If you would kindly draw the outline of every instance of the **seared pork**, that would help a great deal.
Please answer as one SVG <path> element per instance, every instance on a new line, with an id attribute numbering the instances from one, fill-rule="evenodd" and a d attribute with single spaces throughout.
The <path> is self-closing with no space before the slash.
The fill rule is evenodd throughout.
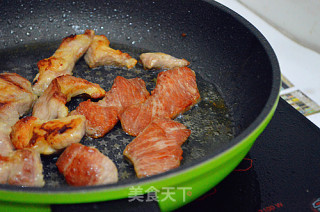
<path id="1" fill-rule="evenodd" d="M 190 64 L 187 60 L 183 59 L 179 59 L 167 54 L 159 52 L 155 52 L 153 53 L 144 53 L 140 55 L 140 60 L 143 65 L 145 69 L 153 69 L 151 68 L 160 69 L 172 69 L 176 67 L 184 67 L 189 65 Z"/>
<path id="2" fill-rule="evenodd" d="M 64 105 L 73 97 L 83 93 L 88 94 L 92 98 L 103 98 L 106 92 L 97 84 L 89 82 L 87 80 L 68 75 L 64 75 L 56 78 L 51 82 L 49 86 L 39 98 L 36 102 L 34 106 L 32 115 L 42 120 L 50 120 L 52 119 L 65 117 L 69 114 L 68 108 Z"/>
<path id="3" fill-rule="evenodd" d="M 162 173 L 180 166 L 180 162 L 182 159 L 182 152 L 181 146 L 187 139 L 190 135 L 191 131 L 182 124 L 172 120 L 168 118 L 162 118 L 158 119 L 154 119 L 125 149 L 123 155 L 131 161 L 133 165 L 138 178 L 140 178 Z"/>
<path id="4" fill-rule="evenodd" d="M 26 79 L 19 75 L 15 73 L 1 73 L 0 76 L 0 151 L 0 155 L 4 156 L 8 156 L 14 149 L 10 139 L 11 126 L 15 124 L 19 119 L 19 117 L 23 115 L 29 111 L 37 97 L 36 95 L 32 93 L 32 87 L 30 82 Z"/>
<path id="5" fill-rule="evenodd" d="M 85 117 L 81 115 L 73 115 L 75 116 L 70 116 L 59 119 L 55 119 L 47 122 L 33 116 L 27 117 L 21 119 L 12 127 L 12 131 L 10 135 L 11 140 L 16 149 L 20 149 L 29 148 L 33 149 L 42 154 L 51 154 L 63 149 L 73 143 L 77 143 L 81 140 L 85 133 Z"/>
<path id="6" fill-rule="evenodd" d="M 32 93 L 32 89 L 31 84 L 28 80 L 17 74 L 13 73 L 2 73 L 0 76 L 0 122 L 7 124 L 9 128 L 16 123 L 19 119 L 19 117 L 23 115 L 30 110 L 33 105 L 34 101 L 36 100 L 37 96 Z"/>
<path id="7" fill-rule="evenodd" d="M 80 114 L 86 116 L 87 121 L 86 124 L 86 132 L 88 136 L 96 138 L 104 136 L 108 132 L 113 128 L 118 121 L 118 116 L 127 108 L 132 105 L 144 102 L 150 94 L 146 89 L 145 83 L 141 78 L 127 79 L 119 76 L 115 78 L 115 79 L 111 90 L 107 92 L 106 96 L 98 102 L 94 102 L 88 101 L 80 103 L 78 107 L 70 114 Z"/>
<path id="8" fill-rule="evenodd" d="M 8 156 L 14 149 L 14 148 L 10 139 L 11 126 L 8 125 L 4 123 L 0 122 L 0 156 Z"/>
<path id="9" fill-rule="evenodd" d="M 64 75 L 72 75 L 72 71 L 77 60 L 86 52 L 92 41 L 94 36 L 94 30 L 86 30 L 84 34 L 76 35 L 72 35 L 63 39 L 62 43 L 52 56 L 48 58 L 42 60 L 37 63 L 39 71 L 34 80 L 35 83 L 33 87 L 33 90 L 39 97 L 49 85 L 53 79 L 59 76 Z"/>
<path id="10" fill-rule="evenodd" d="M 122 67 L 126 67 L 129 69 L 133 68 L 136 65 L 137 61 L 136 59 L 132 58 L 129 54 L 121 52 L 120 50 L 116 50 L 109 47 L 110 43 L 106 36 L 102 35 L 95 35 L 91 44 L 87 52 L 84 57 L 84 58 L 86 62 L 89 66 L 90 68 L 94 68 L 99 66 L 108 65 L 118 66 Z"/>
<path id="11" fill-rule="evenodd" d="M 62 153 L 58 160 L 56 164 L 59 170 L 59 172 L 63 174 L 68 184 L 75 186 L 83 186 L 105 184 L 116 183 L 118 180 L 118 173 L 117 169 L 115 165 L 108 157 L 104 155 L 95 148 L 86 146 L 79 144 L 72 144 Z"/>
<path id="12" fill-rule="evenodd" d="M 28 149 L 18 150 L 13 152 L 7 156 L 0 156 L 0 184 L 6 184 L 22 186 L 29 186 L 42 187 L 45 183 L 43 179 L 43 173 L 42 175 L 43 170 L 39 152 Z"/>
<path id="13" fill-rule="evenodd" d="M 137 136 L 153 119 L 161 117 L 175 118 L 178 115 L 188 110 L 200 100 L 200 95 L 197 87 L 195 74 L 189 67 L 181 67 L 159 73 L 157 79 L 157 83 L 155 89 L 151 92 L 151 96 L 143 103 L 133 105 L 127 108 L 119 117 L 124 131 L 133 136 Z"/>

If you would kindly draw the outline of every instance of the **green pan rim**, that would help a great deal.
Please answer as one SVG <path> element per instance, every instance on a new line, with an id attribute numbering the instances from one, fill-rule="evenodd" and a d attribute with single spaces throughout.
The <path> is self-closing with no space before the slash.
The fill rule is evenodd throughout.
<path id="1" fill-rule="evenodd" d="M 242 149 L 253 142 L 268 124 L 272 117 L 278 104 L 281 81 L 279 65 L 275 54 L 272 48 L 264 36 L 250 23 L 242 17 L 230 9 L 216 2 L 209 3 L 232 16 L 251 31 L 261 43 L 267 54 L 271 63 L 273 78 L 270 95 L 267 100 L 264 108 L 255 120 L 241 133 L 230 142 L 219 154 L 213 155 L 209 155 L 199 161 L 195 161 L 189 164 L 188 167 L 178 168 L 165 173 L 150 177 L 119 184 L 106 185 L 82 187 L 54 188 L 19 187 L 7 185 L 0 185 L 0 200 L 5 201 L 27 203 L 47 204 L 62 203 L 77 203 L 110 200 L 124 198 L 128 198 L 128 188 L 132 186 L 150 187 L 151 186 L 157 187 L 175 185 L 182 183 L 201 175 L 215 167 L 219 166 L 229 159 L 241 152 Z"/>

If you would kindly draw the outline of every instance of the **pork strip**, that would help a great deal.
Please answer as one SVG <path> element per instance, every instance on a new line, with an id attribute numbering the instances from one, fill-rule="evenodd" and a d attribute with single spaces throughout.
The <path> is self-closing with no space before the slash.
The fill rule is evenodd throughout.
<path id="1" fill-rule="evenodd" d="M 72 75 L 72 71 L 77 60 L 86 52 L 90 45 L 92 41 L 95 34 L 93 30 L 86 30 L 84 34 L 76 35 L 72 35 L 65 38 L 63 40 L 59 47 L 51 57 L 41 60 L 37 64 L 39 71 L 34 80 L 35 84 L 34 83 L 33 89 L 34 93 L 40 96 L 49 85 L 53 79 L 59 76 L 64 75 Z"/>
<path id="2" fill-rule="evenodd" d="M 171 55 L 160 52 L 154 52 L 152 53 L 144 53 L 140 55 L 140 60 L 143 65 L 144 68 L 147 69 L 153 69 L 151 68 L 160 69 L 172 69 L 176 67 L 184 67 L 189 65 L 191 63 L 190 62 L 184 59 L 179 59 L 172 56 Z"/>
<path id="3" fill-rule="evenodd" d="M 96 83 L 92 83 L 84 79 L 68 75 L 64 75 L 56 78 L 51 82 L 49 86 L 39 98 L 34 105 L 33 110 L 32 116 L 36 117 L 42 120 L 52 120 L 52 119 L 65 117 L 68 115 L 69 111 L 65 104 L 73 97 L 83 93 L 87 94 L 92 98 L 100 98 L 104 97 L 106 92 Z"/>
<path id="4" fill-rule="evenodd" d="M 8 156 L 14 149 L 14 147 L 10 139 L 10 137 L 11 127 L 8 125 L 4 123 L 0 122 L 0 156 Z"/>
<path id="5" fill-rule="evenodd" d="M 23 118 L 18 121 L 12 128 L 12 131 L 10 135 L 11 140 L 16 149 L 20 149 L 29 148 L 33 149 L 42 154 L 51 154 L 63 149 L 73 143 L 77 143 L 81 140 L 85 133 L 85 117 L 81 115 L 73 115 L 75 116 L 70 116 L 59 119 L 55 119 L 50 121 L 44 121 L 32 116 Z"/>
<path id="6" fill-rule="evenodd" d="M 99 66 L 110 65 L 122 67 L 126 67 L 129 69 L 133 68 L 136 64 L 137 60 L 133 58 L 128 54 L 124 53 L 119 50 L 112 49 L 109 45 L 110 45 L 110 42 L 105 35 L 95 35 L 91 44 L 87 52 L 84 57 L 84 58 L 86 62 L 89 66 L 90 68 L 94 68 Z"/>
<path id="7" fill-rule="evenodd" d="M 1 73 L 0 76 L 0 122 L 7 124 L 9 128 L 13 125 L 18 121 L 20 117 L 29 111 L 33 105 L 37 97 L 32 91 L 32 87 L 30 82 L 26 79 L 19 75 L 15 73 Z"/>

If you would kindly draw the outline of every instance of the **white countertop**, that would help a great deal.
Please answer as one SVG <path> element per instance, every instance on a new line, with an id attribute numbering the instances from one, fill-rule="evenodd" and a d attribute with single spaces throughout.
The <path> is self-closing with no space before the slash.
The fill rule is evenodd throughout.
<path id="1" fill-rule="evenodd" d="M 291 103 L 288 99 L 288 102 L 295 106 L 295 101 L 302 101 L 308 105 L 311 101 L 310 107 L 315 111 L 311 114 L 305 113 L 306 117 L 319 127 L 320 127 L 320 111 L 320 106 L 319 108 L 320 102 L 320 54 L 297 43 L 286 36 L 279 31 L 246 7 L 246 6 L 235 0 L 216 0 L 220 3 L 233 10 L 246 19 L 251 23 L 264 35 L 271 45 L 275 52 L 279 62 L 281 72 L 293 85 L 293 87 L 282 90 L 280 94 L 284 99 L 291 97 Z M 305 99 L 309 100 L 307 104 Z M 289 95 L 291 93 L 293 97 Z"/>

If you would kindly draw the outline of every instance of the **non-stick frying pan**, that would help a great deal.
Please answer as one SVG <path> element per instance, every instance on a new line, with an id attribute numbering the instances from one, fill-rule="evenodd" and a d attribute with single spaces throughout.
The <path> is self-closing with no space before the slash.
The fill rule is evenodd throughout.
<path id="1" fill-rule="evenodd" d="M 31 81 L 38 72 L 36 63 L 40 60 L 51 56 L 63 38 L 71 34 L 81 34 L 86 29 L 93 29 L 98 34 L 104 34 L 109 38 L 112 47 L 128 53 L 137 59 L 142 52 L 164 52 L 180 58 L 185 58 L 191 62 L 191 68 L 195 71 L 202 100 L 198 105 L 177 119 L 193 131 L 191 136 L 183 146 L 183 159 L 180 167 L 162 174 L 137 180 L 132 166 L 122 158 L 124 147 L 134 138 L 125 134 L 119 124 L 103 138 L 99 139 L 84 138 L 81 143 L 97 147 L 103 153 L 109 156 L 116 164 L 119 170 L 119 180 L 118 184 L 84 187 L 72 187 L 67 185 L 55 166 L 58 155 L 42 156 L 46 186 L 42 188 L 17 187 L 8 185 L 0 185 L 1 208 L 9 207 L 14 208 L 24 207 L 46 209 L 48 204 L 92 202 L 127 198 L 133 190 L 144 193 L 153 189 L 158 191 L 157 196 L 161 210 L 172 210 L 195 199 L 218 183 L 233 170 L 247 153 L 257 137 L 263 130 L 271 119 L 279 99 L 280 73 L 276 57 L 271 47 L 258 30 L 240 16 L 216 2 L 167 0 L 155 1 L 93 1 L 88 0 L 67 1 L 2 1 L 0 13 L 0 64 L 1 72 L 17 72 Z M 156 76 L 161 70 L 144 71 L 139 64 L 134 70 L 112 67 L 102 67 L 91 70 L 81 58 L 74 68 L 74 75 L 99 84 L 107 90 L 111 87 L 114 78 L 119 75 L 127 78 L 140 77 L 146 82 L 149 91 L 154 88 Z M 81 96 L 72 100 L 68 105 L 71 110 L 87 97 Z M 162 189 L 170 187 L 176 201 L 169 200 L 161 201 L 168 195 Z"/>

